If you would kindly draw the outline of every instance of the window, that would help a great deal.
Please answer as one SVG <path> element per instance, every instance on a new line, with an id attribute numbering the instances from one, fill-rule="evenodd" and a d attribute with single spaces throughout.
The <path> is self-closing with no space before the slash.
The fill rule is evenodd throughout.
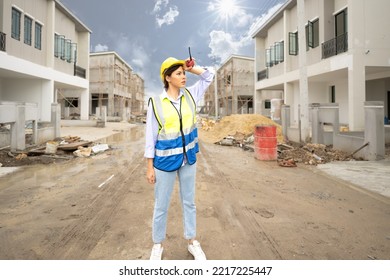
<path id="1" fill-rule="evenodd" d="M 284 41 L 280 41 L 282 42 L 277 42 L 268 49 L 266 49 L 266 67 L 271 67 L 278 64 L 279 63 L 284 61 Z"/>
<path id="2" fill-rule="evenodd" d="M 55 34 L 55 57 L 58 57 L 64 60 L 65 58 L 65 36 L 61 35 Z"/>
<path id="3" fill-rule="evenodd" d="M 226 81 L 227 85 L 231 85 L 231 75 L 227 75 L 227 77 Z"/>
<path id="4" fill-rule="evenodd" d="M 59 35 L 57 34 L 55 34 L 55 44 L 54 49 L 55 47 L 54 53 L 55 57 L 59 57 L 60 54 L 59 49 Z"/>
<path id="5" fill-rule="evenodd" d="M 32 42 L 32 22 L 33 20 L 29 17 L 25 15 L 24 18 L 24 43 L 31 46 Z"/>
<path id="6" fill-rule="evenodd" d="M 271 109 L 271 101 L 269 100 L 265 100 L 264 103 L 264 109 Z"/>
<path id="7" fill-rule="evenodd" d="M 299 52 L 298 45 L 298 31 L 294 32 L 290 32 L 289 35 L 289 54 L 292 55 L 298 55 L 298 50 Z"/>
<path id="8" fill-rule="evenodd" d="M 76 43 L 72 43 L 70 39 L 66 39 L 64 35 L 55 34 L 55 39 L 54 37 L 55 42 L 54 47 L 54 56 L 63 60 L 69 63 L 75 63 L 77 60 L 77 45 Z"/>
<path id="9" fill-rule="evenodd" d="M 332 103 L 336 103 L 336 96 L 335 87 L 334 85 L 330 87 L 330 102 Z"/>
<path id="10" fill-rule="evenodd" d="M 66 39 L 65 42 L 65 54 L 64 58 L 67 62 L 71 62 L 71 41 L 70 39 Z"/>
<path id="11" fill-rule="evenodd" d="M 306 26 L 306 48 L 308 51 L 310 47 L 313 48 L 319 46 L 319 20 L 317 19 L 311 22 L 310 20 Z"/>
<path id="12" fill-rule="evenodd" d="M 347 10 L 343 10 L 335 16 L 336 26 L 336 37 L 343 35 L 348 32 L 347 22 Z"/>
<path id="13" fill-rule="evenodd" d="M 41 50 L 42 48 L 42 25 L 36 22 L 35 23 L 35 48 Z"/>
<path id="14" fill-rule="evenodd" d="M 348 30 L 348 19 L 347 8 L 339 13 L 335 16 L 335 25 L 336 45 L 336 54 L 344 52 L 348 50 L 348 36 L 347 38 Z"/>
<path id="15" fill-rule="evenodd" d="M 282 42 L 276 42 L 275 45 L 275 61 L 278 63 L 280 63 L 284 61 L 284 41 L 280 41 Z"/>
<path id="16" fill-rule="evenodd" d="M 20 40 L 21 26 L 21 12 L 18 10 L 14 8 L 12 8 L 12 20 L 11 33 L 11 37 L 17 40 Z"/>
<path id="17" fill-rule="evenodd" d="M 271 60 L 271 51 L 270 49 L 266 49 L 266 67 L 270 67 L 274 65 L 272 63 Z"/>
<path id="18" fill-rule="evenodd" d="M 71 58 L 69 62 L 72 63 L 76 63 L 77 59 L 77 45 L 76 43 L 72 43 L 71 46 Z"/>

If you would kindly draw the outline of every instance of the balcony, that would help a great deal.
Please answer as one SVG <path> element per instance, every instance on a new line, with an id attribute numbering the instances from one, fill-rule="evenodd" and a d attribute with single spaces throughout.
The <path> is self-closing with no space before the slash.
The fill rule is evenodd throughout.
<path id="1" fill-rule="evenodd" d="M 85 79 L 86 77 L 86 69 L 82 68 L 83 67 L 77 66 L 75 63 L 74 68 L 74 76 L 80 77 Z"/>
<path id="2" fill-rule="evenodd" d="M 258 72 L 257 75 L 257 81 L 262 81 L 260 80 L 267 79 L 268 77 L 268 68 L 267 68 L 263 70 Z"/>
<path id="3" fill-rule="evenodd" d="M 322 44 L 322 59 L 325 59 L 336 55 L 344 52 L 348 51 L 348 32 L 344 34 L 339 36 L 323 43 Z"/>
<path id="4" fill-rule="evenodd" d="M 1 51 L 5 52 L 6 50 L 6 34 L 5 34 L 2 32 L 0 32 L 0 51 Z"/>

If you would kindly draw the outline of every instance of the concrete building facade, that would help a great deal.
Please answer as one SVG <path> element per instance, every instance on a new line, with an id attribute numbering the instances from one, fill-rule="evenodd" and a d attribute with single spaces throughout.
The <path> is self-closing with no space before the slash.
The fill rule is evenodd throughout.
<path id="1" fill-rule="evenodd" d="M 311 130 L 310 104 L 321 103 L 333 104 L 338 106 L 338 120 L 340 124 L 347 127 L 350 132 L 357 132 L 364 131 L 365 125 L 365 102 L 380 101 L 384 104 L 384 115 L 388 117 L 390 110 L 390 30 L 386 27 L 390 26 L 390 18 L 387 14 L 390 8 L 390 2 L 386 0 L 288 0 L 278 11 L 253 33 L 255 44 L 255 111 L 258 112 L 265 95 L 272 91 L 280 91 L 285 104 L 290 107 L 289 116 L 291 127 L 299 130 L 300 139 L 305 141 L 310 138 Z"/>
<path id="2" fill-rule="evenodd" d="M 217 116 L 224 116 L 234 114 L 246 114 L 253 113 L 253 102 L 254 82 L 253 78 L 254 74 L 254 59 L 249 57 L 233 55 L 228 58 L 216 72 L 216 77 L 206 92 L 203 112 L 211 115 L 215 115 L 216 107 L 218 108 Z M 217 91 L 217 99 L 215 93 Z M 217 105 L 215 106 L 217 100 Z"/>
<path id="3" fill-rule="evenodd" d="M 24 148 L 24 140 L 21 135 L 24 131 L 24 122 L 31 119 L 36 127 L 40 127 L 37 123 L 43 124 L 53 122 L 57 115 L 52 112 L 60 112 L 56 105 L 57 99 L 61 96 L 70 96 L 78 99 L 78 114 L 81 119 L 88 119 L 89 91 L 88 75 L 89 71 L 89 60 L 90 30 L 65 7 L 59 0 L 38 0 L 34 1 L 14 0 L 0 0 L 0 103 L 0 123 L 10 123 L 14 129 L 17 120 L 21 123 L 17 131 L 12 130 L 13 139 L 18 138 L 20 139 L 16 145 L 13 141 L 12 147 Z M 51 133 L 41 138 L 36 130 L 34 138 L 39 142 L 52 137 Z M 56 129 L 55 135 L 59 134 L 59 128 Z"/>
<path id="4" fill-rule="evenodd" d="M 132 115 L 136 115 L 142 113 L 144 109 L 144 82 L 142 78 L 134 72 L 131 66 L 127 63 L 115 52 L 100 52 L 98 53 L 91 53 L 90 58 L 90 71 L 91 115 L 98 115 L 102 107 L 106 107 L 107 115 L 108 120 L 122 120 L 126 121 L 130 119 Z"/>

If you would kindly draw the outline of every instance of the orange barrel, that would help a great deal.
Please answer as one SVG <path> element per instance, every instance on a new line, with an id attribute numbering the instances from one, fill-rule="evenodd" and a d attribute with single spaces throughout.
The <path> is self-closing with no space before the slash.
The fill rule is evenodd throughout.
<path id="1" fill-rule="evenodd" d="M 254 138 L 255 150 L 255 156 L 257 159 L 266 161 L 269 160 L 277 160 L 277 145 L 276 130 L 276 126 L 271 125 L 267 126 L 257 125 L 255 128 Z"/>

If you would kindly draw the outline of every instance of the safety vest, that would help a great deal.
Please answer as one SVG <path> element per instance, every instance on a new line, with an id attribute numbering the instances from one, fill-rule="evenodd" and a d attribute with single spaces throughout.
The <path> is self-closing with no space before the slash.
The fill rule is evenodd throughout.
<path id="1" fill-rule="evenodd" d="M 180 110 L 176 109 L 170 100 L 162 95 L 156 98 L 150 98 L 149 102 L 152 102 L 155 117 L 159 125 L 159 129 L 155 148 L 154 167 L 167 172 L 174 171 L 180 168 L 184 161 L 184 157 L 186 157 L 187 163 L 191 165 L 196 162 L 196 154 L 199 150 L 198 141 L 198 135 L 196 125 L 196 105 L 194 100 L 189 91 L 186 88 L 180 98 Z"/>

